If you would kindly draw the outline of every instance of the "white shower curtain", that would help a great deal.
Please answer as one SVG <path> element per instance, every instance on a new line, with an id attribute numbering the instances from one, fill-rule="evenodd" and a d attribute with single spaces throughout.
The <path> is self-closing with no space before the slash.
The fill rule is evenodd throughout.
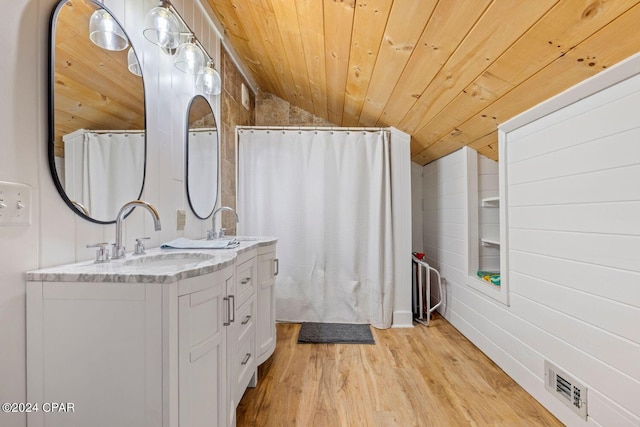
<path id="1" fill-rule="evenodd" d="M 239 135 L 238 203 L 241 230 L 248 235 L 273 235 L 278 237 L 279 273 L 276 284 L 276 316 L 280 321 L 298 321 L 368 323 L 380 328 L 391 326 L 393 307 L 393 259 L 389 139 L 388 131 L 306 130 L 257 130 L 241 129 Z"/>
<path id="2" fill-rule="evenodd" d="M 120 208 L 127 202 L 137 198 L 142 187 L 144 177 L 145 151 L 145 139 L 144 132 L 116 133 L 98 133 L 82 130 L 64 137 L 65 147 L 65 192 L 70 199 L 83 205 L 88 211 L 92 218 L 104 221 L 112 221 Z"/>

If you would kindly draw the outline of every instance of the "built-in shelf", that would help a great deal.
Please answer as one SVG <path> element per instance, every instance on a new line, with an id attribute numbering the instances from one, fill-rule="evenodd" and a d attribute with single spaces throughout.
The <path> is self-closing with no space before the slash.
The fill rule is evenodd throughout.
<path id="1" fill-rule="evenodd" d="M 500 246 L 500 242 L 496 240 L 484 238 L 483 238 L 481 239 L 480 239 L 483 246 Z"/>
<path id="2" fill-rule="evenodd" d="M 499 207 L 499 204 L 500 200 L 498 196 L 494 197 L 489 197 L 481 199 L 481 206 L 484 207 Z"/>

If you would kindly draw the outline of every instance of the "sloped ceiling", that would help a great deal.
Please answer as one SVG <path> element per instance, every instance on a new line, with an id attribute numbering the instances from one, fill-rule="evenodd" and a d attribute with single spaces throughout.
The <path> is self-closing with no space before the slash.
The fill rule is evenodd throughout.
<path id="1" fill-rule="evenodd" d="M 301 108 L 342 126 L 393 126 L 412 135 L 411 152 L 413 161 L 422 165 L 467 145 L 494 159 L 498 158 L 497 125 L 581 81 L 640 51 L 640 0 L 261 0 L 206 0 L 224 26 L 225 34 L 262 90 L 272 93 Z"/>

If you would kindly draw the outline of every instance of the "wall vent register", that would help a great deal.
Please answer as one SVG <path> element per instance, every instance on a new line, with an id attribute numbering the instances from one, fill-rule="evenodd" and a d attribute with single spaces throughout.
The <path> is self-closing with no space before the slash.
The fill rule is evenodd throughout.
<path id="1" fill-rule="evenodd" d="M 544 364 L 545 374 L 545 388 L 560 400 L 582 418 L 587 420 L 587 388 L 572 377 L 547 360 Z"/>

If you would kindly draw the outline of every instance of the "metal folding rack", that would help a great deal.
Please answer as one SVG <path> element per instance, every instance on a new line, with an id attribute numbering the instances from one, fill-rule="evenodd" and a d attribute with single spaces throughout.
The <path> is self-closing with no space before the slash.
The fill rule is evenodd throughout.
<path id="1" fill-rule="evenodd" d="M 418 322 L 428 326 L 431 318 L 431 313 L 437 309 L 442 304 L 444 294 L 443 292 L 442 279 L 439 272 L 424 261 L 412 254 L 413 268 L 414 273 L 412 277 L 416 278 L 416 269 L 417 271 L 417 277 L 413 287 L 414 319 Z M 437 278 L 439 290 L 440 301 L 431 308 L 431 272 L 434 272 Z"/>

